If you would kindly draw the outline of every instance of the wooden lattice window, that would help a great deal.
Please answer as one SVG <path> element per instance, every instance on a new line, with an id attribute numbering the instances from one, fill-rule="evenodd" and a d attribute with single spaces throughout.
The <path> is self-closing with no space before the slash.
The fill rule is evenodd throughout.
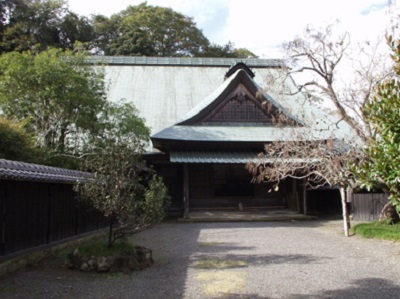
<path id="1" fill-rule="evenodd" d="M 226 103 L 207 121 L 212 122 L 257 122 L 270 123 L 271 119 L 268 115 L 263 112 L 261 108 L 254 103 L 243 91 L 240 91 L 234 96 Z"/>

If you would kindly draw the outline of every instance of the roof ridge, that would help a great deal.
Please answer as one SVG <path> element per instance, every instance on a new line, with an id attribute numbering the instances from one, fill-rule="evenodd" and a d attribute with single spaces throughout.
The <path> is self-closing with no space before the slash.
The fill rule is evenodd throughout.
<path id="1" fill-rule="evenodd" d="M 230 58 L 196 57 L 157 57 L 135 56 L 89 56 L 87 61 L 91 64 L 101 63 L 111 65 L 138 65 L 173 66 L 229 66 L 233 66 L 238 63 L 244 63 L 249 67 L 261 67 L 282 68 L 284 65 L 284 60 L 282 59 L 249 58 Z"/>

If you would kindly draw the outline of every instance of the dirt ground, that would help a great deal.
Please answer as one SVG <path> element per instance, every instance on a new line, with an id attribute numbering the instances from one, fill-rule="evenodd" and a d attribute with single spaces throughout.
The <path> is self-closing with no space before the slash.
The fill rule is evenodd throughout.
<path id="1" fill-rule="evenodd" d="M 107 274 L 84 273 L 65 269 L 60 266 L 63 261 L 59 258 L 48 259 L 35 266 L 19 271 L 0 280 L 0 298 L 200 298 L 398 298 L 400 293 L 400 243 L 362 239 L 355 236 L 345 238 L 342 234 L 342 222 L 336 221 L 282 222 L 190 223 L 166 222 L 132 237 L 134 243 L 152 249 L 155 263 L 152 267 L 138 272 Z"/>

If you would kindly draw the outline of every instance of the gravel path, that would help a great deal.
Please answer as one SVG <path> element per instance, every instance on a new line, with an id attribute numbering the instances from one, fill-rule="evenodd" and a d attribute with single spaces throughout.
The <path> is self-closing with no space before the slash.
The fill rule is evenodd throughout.
<path id="1" fill-rule="evenodd" d="M 20 271 L 0 280 L 0 298 L 200 298 L 400 298 L 400 243 L 361 239 L 357 237 L 346 238 L 341 235 L 341 221 L 315 221 L 307 222 L 208 223 L 182 223 L 168 222 L 134 236 L 132 240 L 136 243 L 152 249 L 155 263 L 151 268 L 138 272 L 111 274 L 90 274 L 59 268 L 59 261 L 49 260 L 35 267 Z"/>

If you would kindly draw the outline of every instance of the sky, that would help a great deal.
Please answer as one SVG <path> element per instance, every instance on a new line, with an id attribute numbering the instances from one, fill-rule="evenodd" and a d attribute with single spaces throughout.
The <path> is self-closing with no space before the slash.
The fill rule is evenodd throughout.
<path id="1" fill-rule="evenodd" d="M 272 0 L 147 0 L 148 5 L 154 5 L 168 7 L 187 16 L 192 17 L 197 26 L 212 43 L 223 45 L 230 41 L 234 43 L 236 48 L 246 48 L 262 58 L 280 58 L 282 54 L 281 49 L 282 44 L 302 34 L 307 25 L 322 28 L 338 20 L 342 29 L 348 31 L 353 42 L 368 40 L 374 42 L 378 37 L 382 37 L 388 25 L 389 18 L 388 0 Z M 81 15 L 102 14 L 108 16 L 119 12 L 130 5 L 138 5 L 144 1 L 140 0 L 68 0 L 70 10 Z M 395 11 L 397 6 L 394 0 L 390 10 Z"/>

